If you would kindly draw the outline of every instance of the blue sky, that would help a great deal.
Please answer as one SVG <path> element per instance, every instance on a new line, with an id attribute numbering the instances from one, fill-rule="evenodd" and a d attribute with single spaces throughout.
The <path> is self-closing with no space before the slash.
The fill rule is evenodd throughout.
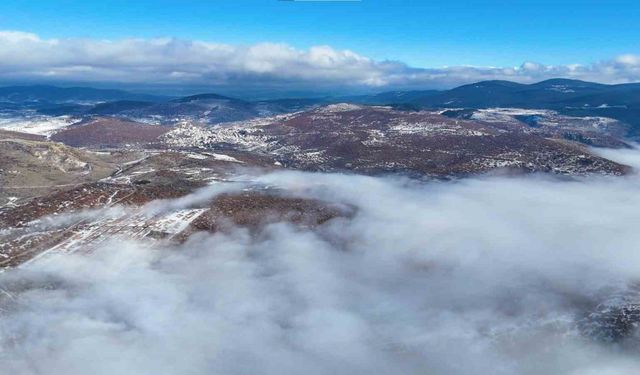
<path id="1" fill-rule="evenodd" d="M 0 0 L 0 84 L 20 82 L 81 82 L 183 86 L 224 91 L 230 90 L 296 92 L 302 91 L 343 92 L 444 88 L 489 79 L 504 79 L 526 83 L 561 77 L 609 83 L 640 82 L 640 1 L 467 1 L 367 0 L 343 2 L 331 1 L 227 0 L 190 1 L 146 0 L 78 1 Z"/>
<path id="2" fill-rule="evenodd" d="M 448 65 L 513 66 L 529 61 L 552 64 L 589 63 L 621 54 L 640 53 L 640 1 L 457 1 L 363 0 L 359 2 L 293 2 L 270 0 L 147 1 L 70 1 L 2 0 L 0 7 L 0 29 L 29 31 L 44 37 L 85 37 L 94 38 L 151 37 L 169 36 L 187 39 L 197 39 L 236 44 L 251 44 L 264 41 L 283 42 L 301 48 L 326 43 L 335 48 L 346 48 L 378 60 L 400 60 L 413 66 L 436 67 Z"/>

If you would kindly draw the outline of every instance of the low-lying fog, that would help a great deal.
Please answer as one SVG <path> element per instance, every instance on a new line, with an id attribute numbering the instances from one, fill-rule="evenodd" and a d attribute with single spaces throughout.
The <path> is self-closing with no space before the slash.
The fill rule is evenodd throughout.
<path id="1" fill-rule="evenodd" d="M 585 329 L 584 316 L 600 302 L 633 301 L 633 284 L 640 279 L 640 177 L 592 178 L 564 181 L 537 176 L 516 178 L 490 177 L 446 183 L 421 184 L 402 179 L 288 172 L 260 176 L 258 181 L 286 188 L 291 194 L 350 204 L 358 209 L 353 219 L 337 219 L 318 229 L 302 229 L 286 224 L 270 225 L 256 238 L 241 229 L 225 234 L 199 234 L 177 248 L 157 248 L 123 239 L 112 240 L 90 255 L 68 255 L 46 258 L 0 275 L 0 287 L 8 291 L 0 307 L 0 372 L 8 374 L 120 375 L 137 374 L 499 374 L 640 374 L 639 348 L 632 337 L 610 344 L 607 330 Z M 607 155 L 637 160 L 638 150 Z"/>

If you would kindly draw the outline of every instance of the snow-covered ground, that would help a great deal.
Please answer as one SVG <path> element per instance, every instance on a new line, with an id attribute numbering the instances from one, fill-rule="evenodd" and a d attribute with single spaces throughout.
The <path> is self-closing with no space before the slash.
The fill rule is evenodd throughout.
<path id="1" fill-rule="evenodd" d="M 475 110 L 470 119 L 481 121 L 490 122 L 506 122 L 513 121 L 513 116 L 532 116 L 536 115 L 541 116 L 552 116 L 555 112 L 549 110 L 537 109 L 508 108 L 489 108 L 487 109 L 481 109 Z"/>
<path id="2" fill-rule="evenodd" d="M 233 157 L 228 155 L 215 153 L 207 152 L 203 152 L 202 155 L 205 155 L 211 157 L 215 160 L 231 162 L 239 163 L 243 163 L 243 162 Z"/>
<path id="3" fill-rule="evenodd" d="M 8 116 L 4 115 L 0 115 L 0 129 L 40 135 L 49 136 L 59 130 L 75 123 L 79 120 L 70 116 L 57 116 L 55 117 L 42 115 L 30 114 L 28 115 L 16 117 L 12 115 Z"/>

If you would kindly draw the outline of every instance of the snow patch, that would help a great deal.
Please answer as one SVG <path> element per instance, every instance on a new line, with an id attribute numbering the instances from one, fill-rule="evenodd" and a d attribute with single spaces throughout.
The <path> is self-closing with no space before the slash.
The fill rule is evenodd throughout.
<path id="1" fill-rule="evenodd" d="M 55 117 L 37 115 L 33 116 L 0 118 L 0 129 L 38 135 L 50 136 L 56 132 L 75 123 L 77 123 L 79 120 L 70 116 L 61 116 Z"/>

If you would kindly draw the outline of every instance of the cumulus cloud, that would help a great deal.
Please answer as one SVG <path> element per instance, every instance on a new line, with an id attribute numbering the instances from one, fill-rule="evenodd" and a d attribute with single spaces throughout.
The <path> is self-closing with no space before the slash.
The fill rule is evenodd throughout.
<path id="1" fill-rule="evenodd" d="M 257 182 L 279 186 L 298 196 L 341 202 L 358 208 L 353 218 L 339 219 L 317 229 L 302 229 L 281 223 L 271 225 L 256 236 L 240 229 L 223 234 L 201 234 L 178 246 L 156 246 L 115 238 L 90 255 L 65 254 L 40 260 L 0 276 L 3 291 L 0 315 L 0 362 L 4 371 L 14 374 L 324 374 L 636 374 L 640 369 L 637 351 L 623 346 L 609 346 L 584 336 L 577 325 L 584 313 L 616 291 L 627 291 L 637 279 L 640 266 L 638 219 L 640 179 L 636 177 L 561 181 L 539 178 L 490 178 L 426 184 L 408 180 L 289 172 L 259 176 Z M 177 208 L 192 200 L 177 202 Z M 200 191 L 194 201 L 206 195 Z"/>
<path id="2" fill-rule="evenodd" d="M 563 65 L 555 66 L 526 62 L 517 67 L 473 67 L 467 66 L 436 68 L 412 67 L 397 61 L 377 61 L 349 50 L 337 50 L 329 46 L 314 46 L 304 51 L 281 43 L 264 43 L 248 46 L 237 46 L 227 44 L 166 38 L 106 40 L 88 39 L 44 39 L 35 34 L 18 31 L 0 31 L 0 79 L 9 80 L 25 79 L 63 81 L 107 81 L 129 83 L 234 86 L 246 86 L 298 88 L 405 88 L 448 87 L 487 79 L 505 79 L 523 82 L 533 82 L 548 78 L 563 77 L 589 80 L 606 83 L 620 83 L 640 80 L 640 56 L 626 55 L 588 65 Z"/>

